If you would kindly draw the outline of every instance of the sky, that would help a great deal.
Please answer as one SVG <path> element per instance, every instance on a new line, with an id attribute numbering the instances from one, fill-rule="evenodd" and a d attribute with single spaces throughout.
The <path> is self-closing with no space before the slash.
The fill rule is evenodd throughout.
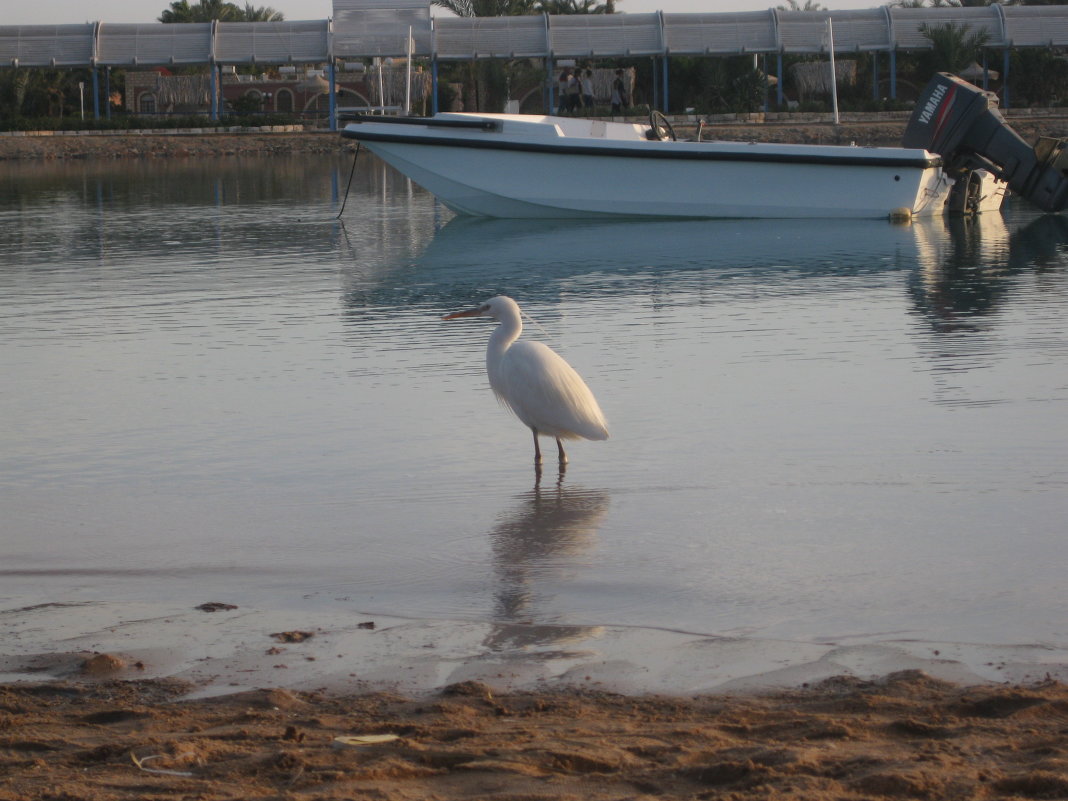
<path id="1" fill-rule="evenodd" d="M 23 3 L 18 0 L 0 0 L 0 25 L 84 23 L 94 21 L 128 23 L 142 23 L 155 22 L 164 9 L 169 8 L 170 0 L 50 0 Z M 718 12 L 764 10 L 779 5 L 787 5 L 786 0 L 617 0 L 617 11 L 635 13 L 661 10 L 669 13 Z M 288 21 L 328 19 L 332 14 L 332 0 L 254 0 L 253 6 L 269 6 L 283 13 Z M 825 9 L 854 9 L 875 7 L 884 4 L 876 0 L 818 0 Z M 432 7 L 432 15 L 446 13 Z M 238 5 L 243 5 L 245 0 L 238 0 Z"/>

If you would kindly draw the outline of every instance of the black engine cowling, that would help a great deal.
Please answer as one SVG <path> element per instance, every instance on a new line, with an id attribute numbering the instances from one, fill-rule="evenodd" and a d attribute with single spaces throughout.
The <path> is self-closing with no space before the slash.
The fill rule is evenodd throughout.
<path id="1" fill-rule="evenodd" d="M 1042 137 L 1034 147 L 1025 142 L 1008 124 L 998 109 L 996 96 L 948 73 L 939 73 L 927 85 L 918 100 L 903 137 L 903 147 L 921 148 L 943 156 L 948 174 L 956 176 L 978 169 L 987 169 L 1006 182 L 1012 190 L 1047 212 L 1057 212 L 1068 206 L 1068 152 L 1065 140 Z"/>

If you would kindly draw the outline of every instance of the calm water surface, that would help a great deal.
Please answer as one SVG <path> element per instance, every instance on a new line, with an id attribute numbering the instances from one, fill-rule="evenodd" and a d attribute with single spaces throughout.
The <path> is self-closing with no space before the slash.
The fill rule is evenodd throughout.
<path id="1" fill-rule="evenodd" d="M 336 219 L 351 167 L 345 159 L 309 158 L 186 162 L 0 164 L 0 604 L 8 609 L 46 601 L 143 600 L 207 601 L 452 619 L 649 627 L 805 641 L 903 639 L 1068 646 L 1068 537 L 1068 220 L 1015 207 L 973 223 L 933 221 L 904 228 L 881 222 L 546 222 L 455 219 L 421 190 L 369 157 L 358 164 L 342 225 Z M 551 465 L 536 484 L 528 432 L 495 403 L 483 372 L 489 321 L 439 319 L 499 292 L 514 296 L 540 325 L 526 331 L 566 354 L 599 396 L 613 432 L 608 443 L 575 443 L 564 477 Z"/>

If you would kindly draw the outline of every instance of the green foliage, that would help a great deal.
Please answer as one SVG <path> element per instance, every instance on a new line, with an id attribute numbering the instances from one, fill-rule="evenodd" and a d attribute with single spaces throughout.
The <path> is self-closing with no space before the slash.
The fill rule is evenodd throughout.
<path id="1" fill-rule="evenodd" d="M 79 82 L 84 83 L 87 111 L 92 109 L 91 91 L 91 77 L 88 69 L 62 69 L 18 68 L 0 70 L 0 113 L 6 117 L 37 116 L 61 116 L 78 111 L 80 106 Z"/>
<path id="2" fill-rule="evenodd" d="M 228 102 L 229 109 L 239 116 L 247 116 L 261 112 L 263 108 L 263 98 L 255 94 L 246 94 Z"/>
<path id="3" fill-rule="evenodd" d="M 611 2 L 602 4 L 592 0 L 536 0 L 534 8 L 537 13 L 546 13 L 555 15 L 598 14 L 614 13 L 614 7 Z"/>
<path id="4" fill-rule="evenodd" d="M 168 9 L 163 11 L 158 19 L 162 23 L 191 23 L 216 21 L 237 22 L 283 21 L 285 15 L 269 7 L 256 7 L 246 2 L 243 8 L 226 0 L 202 0 L 192 5 L 186 0 L 174 0 Z"/>
<path id="5" fill-rule="evenodd" d="M 284 14 L 270 7 L 255 7 L 250 3 L 246 3 L 242 12 L 243 16 L 242 21 L 251 22 L 267 22 L 284 21 Z"/>
<path id="6" fill-rule="evenodd" d="M 599 3 L 595 0 L 431 0 L 432 4 L 446 9 L 458 16 L 465 17 L 515 16 L 547 13 L 557 15 L 584 14 L 610 14 L 615 12 L 615 0 L 607 0 L 603 3 Z"/>
<path id="7" fill-rule="evenodd" d="M 672 111 L 681 111 L 686 107 L 692 107 L 699 113 L 755 112 L 763 109 L 765 94 L 767 88 L 766 79 L 759 71 L 753 69 L 751 57 L 738 57 L 713 59 L 676 57 L 669 61 L 669 82 Z"/>
<path id="8" fill-rule="evenodd" d="M 970 26 L 964 24 L 958 25 L 950 23 L 937 26 L 930 26 L 925 23 L 919 29 L 922 35 L 931 42 L 931 50 L 919 55 L 919 65 L 921 73 L 926 73 L 928 78 L 939 71 L 958 73 L 975 61 L 981 58 L 982 50 L 990 39 L 989 34 L 985 31 L 970 32 Z"/>
<path id="9" fill-rule="evenodd" d="M 444 8 L 458 16 L 465 17 L 516 16 L 534 13 L 534 0 L 432 0 L 432 4 Z"/>
<path id="10" fill-rule="evenodd" d="M 1012 52 L 1009 76 L 1010 86 L 1010 96 L 1013 106 L 1055 106 L 1065 104 L 1068 99 L 1068 62 L 1048 50 L 1020 49 Z"/>

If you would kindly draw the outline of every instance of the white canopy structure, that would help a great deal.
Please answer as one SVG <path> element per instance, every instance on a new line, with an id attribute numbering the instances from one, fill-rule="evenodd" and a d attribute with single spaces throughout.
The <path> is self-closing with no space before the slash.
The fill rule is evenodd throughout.
<path id="1" fill-rule="evenodd" d="M 321 63 L 329 60 L 406 55 L 410 30 L 414 55 L 442 60 L 530 57 L 547 58 L 707 55 L 723 56 L 760 53 L 826 53 L 826 22 L 833 21 L 835 52 L 886 52 L 930 49 L 931 43 L 921 32 L 922 26 L 959 25 L 988 34 L 988 49 L 1068 46 L 1068 6 L 1010 6 L 911 8 L 890 7 L 812 12 L 771 9 L 765 11 L 714 13 L 656 13 L 596 15 L 544 15 L 513 17 L 432 17 L 426 0 L 334 0 L 331 20 L 238 23 L 143 24 L 101 23 L 42 25 L 0 25 L 0 67 L 87 67 L 213 63 L 242 64 Z"/>
<path id="2" fill-rule="evenodd" d="M 139 24 L 103 23 L 40 25 L 0 25 L 0 67 L 105 67 L 327 63 L 332 70 L 336 61 L 413 54 L 436 62 L 493 58 L 580 58 L 767 55 L 826 53 L 828 20 L 833 24 L 835 53 L 865 52 L 889 54 L 891 82 L 896 52 L 931 48 L 922 28 L 951 24 L 987 33 L 987 49 L 1068 47 L 1068 6 L 1011 6 L 908 8 L 886 6 L 859 10 L 809 11 L 780 10 L 716 13 L 652 13 L 597 15 L 544 15 L 511 17 L 431 17 L 428 0 L 333 0 L 332 20 L 243 23 Z"/>

